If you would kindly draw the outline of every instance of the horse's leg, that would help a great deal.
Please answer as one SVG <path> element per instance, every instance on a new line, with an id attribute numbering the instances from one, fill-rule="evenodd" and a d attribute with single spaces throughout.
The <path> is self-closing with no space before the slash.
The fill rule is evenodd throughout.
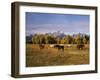
<path id="1" fill-rule="evenodd" d="M 62 51 L 64 51 L 64 47 L 63 46 Z"/>

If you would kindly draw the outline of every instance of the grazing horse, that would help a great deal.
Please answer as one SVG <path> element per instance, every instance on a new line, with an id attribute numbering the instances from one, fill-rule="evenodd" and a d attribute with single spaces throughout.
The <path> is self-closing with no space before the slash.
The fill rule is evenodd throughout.
<path id="1" fill-rule="evenodd" d="M 53 45 L 49 45 L 50 48 L 52 48 L 56 45 L 51 44 Z"/>
<path id="2" fill-rule="evenodd" d="M 81 49 L 81 50 L 85 47 L 84 44 L 78 44 L 77 47 L 77 49 Z"/>
<path id="3" fill-rule="evenodd" d="M 39 48 L 42 49 L 46 46 L 43 44 L 39 44 Z"/>
<path id="4" fill-rule="evenodd" d="M 56 49 L 64 51 L 64 46 L 62 45 L 55 45 L 54 48 L 58 48 Z"/>
<path id="5" fill-rule="evenodd" d="M 68 48 L 72 48 L 72 45 L 68 44 L 70 45 L 65 46 Z"/>

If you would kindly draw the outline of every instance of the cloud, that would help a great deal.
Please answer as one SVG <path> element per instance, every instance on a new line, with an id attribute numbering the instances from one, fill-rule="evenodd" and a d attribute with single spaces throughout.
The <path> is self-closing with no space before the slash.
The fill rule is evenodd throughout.
<path id="1" fill-rule="evenodd" d="M 26 26 L 26 34 L 40 33 L 47 33 L 51 32 L 52 34 L 52 32 L 61 31 L 67 34 L 70 33 L 68 34 L 76 33 L 80 33 L 78 32 L 85 33 L 89 33 L 89 22 L 87 21 L 75 21 L 71 22 L 67 23 L 69 22 L 67 22 L 64 24 L 59 23 L 61 24 L 45 24 L 47 23 L 43 24 L 31 24 Z"/>

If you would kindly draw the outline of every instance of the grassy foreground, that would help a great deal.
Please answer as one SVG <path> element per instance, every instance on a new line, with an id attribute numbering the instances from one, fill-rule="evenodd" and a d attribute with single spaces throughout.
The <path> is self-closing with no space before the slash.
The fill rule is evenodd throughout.
<path id="1" fill-rule="evenodd" d="M 47 48 L 48 44 L 47 46 L 46 44 L 44 49 L 40 49 L 38 45 L 39 44 L 26 44 L 26 67 L 35 67 L 39 66 L 37 67 L 42 66 L 55 66 L 60 65 L 58 66 L 65 65 L 78 65 L 85 64 L 89 64 L 89 48 L 85 49 L 86 50 L 82 50 L 74 49 L 75 48 L 69 49 L 65 48 L 64 51 L 63 51 L 56 49 L 48 47 Z"/>

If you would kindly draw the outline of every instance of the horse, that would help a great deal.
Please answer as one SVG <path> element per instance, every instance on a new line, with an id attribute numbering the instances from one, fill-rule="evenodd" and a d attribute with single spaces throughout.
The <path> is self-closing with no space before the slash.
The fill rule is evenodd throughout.
<path id="1" fill-rule="evenodd" d="M 53 45 L 49 45 L 50 48 L 52 48 L 56 45 L 51 44 Z"/>
<path id="2" fill-rule="evenodd" d="M 79 44 L 76 46 L 78 47 L 76 48 L 81 50 L 85 47 L 84 44 Z"/>
<path id="3" fill-rule="evenodd" d="M 72 48 L 72 45 L 68 44 L 70 45 L 66 45 L 67 48 Z"/>
<path id="4" fill-rule="evenodd" d="M 64 46 L 62 45 L 54 45 L 54 48 L 58 48 L 56 49 L 64 51 Z"/>
<path id="5" fill-rule="evenodd" d="M 42 49 L 44 49 L 45 45 L 43 44 L 39 44 L 39 48 Z"/>

